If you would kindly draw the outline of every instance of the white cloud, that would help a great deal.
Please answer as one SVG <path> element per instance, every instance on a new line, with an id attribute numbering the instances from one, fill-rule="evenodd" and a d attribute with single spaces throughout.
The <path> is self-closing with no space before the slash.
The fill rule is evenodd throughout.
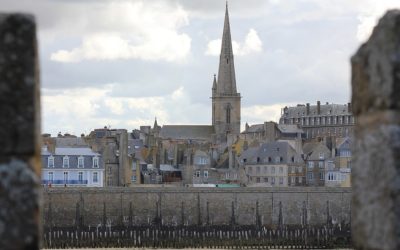
<path id="1" fill-rule="evenodd" d="M 276 104 L 272 105 L 256 105 L 245 107 L 242 108 L 242 120 L 244 123 L 248 122 L 249 124 L 260 123 L 264 122 L 265 121 L 273 121 L 278 122 L 280 117 L 281 112 L 281 108 L 285 106 L 284 104 Z"/>
<path id="2" fill-rule="evenodd" d="M 193 103 L 183 87 L 179 87 L 171 93 L 164 96 L 140 97 L 119 97 L 109 96 L 113 88 L 118 85 L 110 84 L 101 89 L 93 88 L 75 89 L 71 89 L 59 91 L 44 90 L 42 98 L 43 117 L 46 121 L 43 132 L 57 133 L 59 131 L 77 134 L 90 132 L 92 129 L 106 126 L 110 126 L 114 128 L 122 128 L 133 129 L 143 125 L 152 125 L 154 121 L 154 117 L 157 117 L 159 124 L 192 124 L 197 121 L 193 119 L 193 114 L 198 115 L 200 122 L 206 116 L 210 116 L 210 111 L 207 105 Z"/>
<path id="3" fill-rule="evenodd" d="M 80 22 L 85 28 L 78 27 L 77 36 L 82 37 L 82 41 L 79 46 L 71 49 L 61 49 L 51 54 L 51 60 L 65 63 L 78 62 L 84 60 L 105 60 L 128 59 L 138 59 L 154 61 L 162 60 L 170 62 L 180 62 L 185 60 L 186 56 L 190 53 L 191 43 L 191 38 L 185 33 L 178 32 L 180 28 L 188 24 L 188 13 L 178 5 L 171 5 L 158 1 L 153 2 L 143 1 L 129 2 L 131 1 L 118 1 L 105 3 L 93 4 L 96 10 L 89 13 L 80 13 L 87 22 L 82 21 Z"/>
<path id="4" fill-rule="evenodd" d="M 250 29 L 244 40 L 243 44 L 233 40 L 232 42 L 232 46 L 234 55 L 241 56 L 247 55 L 253 53 L 261 52 L 262 50 L 262 42 L 258 35 L 256 30 L 254 29 Z M 220 39 L 210 40 L 209 42 L 205 53 L 206 55 L 217 56 L 220 54 L 222 40 Z"/>
<path id="5" fill-rule="evenodd" d="M 365 41 L 371 34 L 374 27 L 377 23 L 380 17 L 382 17 L 385 12 L 389 9 L 400 8 L 400 0 L 382 0 L 378 1 L 372 0 L 368 0 L 366 4 L 361 9 L 359 16 L 358 14 L 359 24 L 357 30 L 357 39 L 360 41 Z"/>

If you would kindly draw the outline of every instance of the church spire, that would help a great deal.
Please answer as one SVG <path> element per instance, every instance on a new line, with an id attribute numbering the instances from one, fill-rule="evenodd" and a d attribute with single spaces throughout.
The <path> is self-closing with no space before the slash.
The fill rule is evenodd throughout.
<path id="1" fill-rule="evenodd" d="M 214 74 L 213 82 L 213 86 L 212 87 L 213 93 L 216 91 L 217 87 L 216 74 Z"/>
<path id="2" fill-rule="evenodd" d="M 218 75 L 218 80 L 217 93 L 224 95 L 237 95 L 235 73 L 233 55 L 232 42 L 230 28 L 228 8 L 228 3 L 226 3 L 226 8 L 224 24 L 222 39 L 220 59 Z"/>

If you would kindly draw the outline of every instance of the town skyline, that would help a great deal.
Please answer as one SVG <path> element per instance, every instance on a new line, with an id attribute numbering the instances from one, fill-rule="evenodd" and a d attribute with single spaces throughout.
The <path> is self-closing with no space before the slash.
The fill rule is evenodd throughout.
<path id="1" fill-rule="evenodd" d="M 77 3 L 38 1 L 34 6 L 23 0 L 18 3 L 10 3 L 6 9 L 21 8 L 36 14 L 38 21 L 42 82 L 43 131 L 54 135 L 59 132 L 75 134 L 88 133 L 93 129 L 103 127 L 135 129 L 142 125 L 152 125 L 156 116 L 159 124 L 211 124 L 211 91 L 213 75 L 218 71 L 219 44 L 222 30 L 225 1 L 192 1 L 188 3 L 181 1 L 154 1 L 147 3 L 140 1 L 124 1 L 95 3 L 87 1 Z M 238 90 L 242 95 L 242 131 L 246 122 L 250 124 L 259 123 L 269 120 L 278 121 L 281 107 L 309 102 L 314 105 L 318 99 L 322 102 L 347 103 L 350 95 L 349 58 L 356 47 L 368 36 L 378 17 L 388 8 L 398 5 L 395 1 L 345 3 L 340 1 L 334 9 L 331 4 L 308 0 L 304 4 L 286 3 L 279 1 L 250 1 L 245 4 L 238 1 L 229 1 Z M 72 24 L 67 21 L 74 17 L 77 21 Z M 143 46 L 143 40 L 151 47 Z M 99 10 L 94 14 L 91 7 Z M 161 37 L 165 42 L 158 43 Z"/>

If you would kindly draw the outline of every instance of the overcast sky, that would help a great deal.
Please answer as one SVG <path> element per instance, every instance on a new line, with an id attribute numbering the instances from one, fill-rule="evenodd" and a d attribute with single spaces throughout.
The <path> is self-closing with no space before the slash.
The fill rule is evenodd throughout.
<path id="1" fill-rule="evenodd" d="M 213 74 L 218 72 L 218 58 L 222 33 L 225 7 L 225 0 L 101 0 L 0 0 L 1 11 L 23 11 L 35 14 L 38 24 L 38 33 L 41 74 L 42 104 L 42 131 L 54 134 L 60 131 L 79 135 L 104 126 L 131 130 L 143 125 L 152 125 L 156 116 L 160 124 L 211 124 L 211 91 Z M 234 47 L 237 87 L 242 96 L 242 123 L 252 124 L 272 120 L 277 121 L 282 107 L 299 103 L 315 103 L 318 99 L 322 102 L 347 103 L 350 98 L 350 71 L 349 58 L 367 38 L 378 19 L 388 8 L 400 7 L 400 0 L 229 0 L 229 7 L 231 29 Z"/>

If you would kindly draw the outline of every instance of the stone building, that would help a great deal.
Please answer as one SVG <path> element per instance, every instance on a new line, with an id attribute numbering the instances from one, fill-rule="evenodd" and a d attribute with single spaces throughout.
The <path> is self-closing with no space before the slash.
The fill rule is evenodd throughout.
<path id="1" fill-rule="evenodd" d="M 110 129 L 106 127 L 101 129 L 96 129 L 87 136 L 86 135 L 85 140 L 93 150 L 100 153 L 103 157 L 105 172 L 105 186 L 130 186 L 132 179 L 132 157 L 129 156 L 128 151 L 128 134 L 126 129 Z"/>
<path id="2" fill-rule="evenodd" d="M 334 187 L 351 187 L 351 169 L 352 157 L 351 146 L 352 140 L 348 136 L 347 138 L 338 138 L 334 145 L 334 155 L 335 153 L 334 161 L 329 162 L 326 166 L 325 181 L 325 186 Z"/>
<path id="3" fill-rule="evenodd" d="M 283 112 L 279 121 L 279 124 L 295 124 L 302 128 L 306 135 L 306 139 L 310 140 L 315 139 L 332 136 L 337 137 L 347 137 L 353 134 L 355 121 L 352 112 L 351 103 L 345 104 L 322 104 L 318 100 L 317 105 L 303 104 L 299 104 L 294 107 L 287 107 L 283 108 Z"/>
<path id="4" fill-rule="evenodd" d="M 287 142 L 278 142 L 263 143 L 260 147 L 255 147 L 245 150 L 240 157 L 241 167 L 243 168 L 245 176 L 241 176 L 242 180 L 242 183 L 248 186 L 264 186 L 269 187 L 276 186 L 283 187 L 304 185 L 305 181 L 304 170 L 304 163 L 301 157 L 291 145 Z"/>
<path id="5" fill-rule="evenodd" d="M 325 172 L 327 168 L 334 166 L 334 155 L 331 150 L 324 141 L 319 142 L 313 142 L 305 143 L 303 147 L 304 158 L 306 165 L 306 180 L 308 186 L 325 186 L 325 181 L 326 174 Z"/>

